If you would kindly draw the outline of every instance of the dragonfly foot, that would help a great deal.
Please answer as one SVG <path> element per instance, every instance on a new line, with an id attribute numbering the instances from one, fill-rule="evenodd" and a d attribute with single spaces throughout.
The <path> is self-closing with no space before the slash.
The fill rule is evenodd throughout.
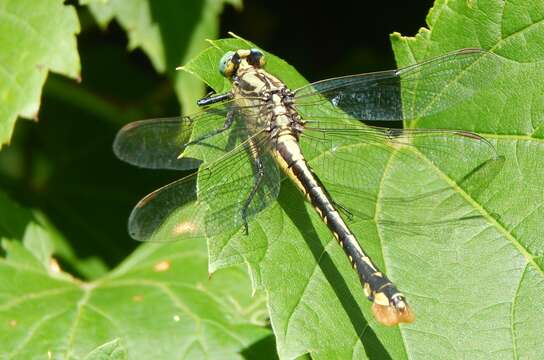
<path id="1" fill-rule="evenodd" d="M 245 236 L 249 235 L 249 230 L 247 221 L 244 221 L 244 235 L 247 235 Z"/>

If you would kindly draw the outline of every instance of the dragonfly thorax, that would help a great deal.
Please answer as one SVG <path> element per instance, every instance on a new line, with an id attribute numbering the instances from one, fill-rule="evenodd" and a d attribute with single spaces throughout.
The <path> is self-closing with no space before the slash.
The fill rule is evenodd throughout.
<path id="1" fill-rule="evenodd" d="M 283 82 L 262 68 L 264 61 L 262 53 L 257 50 L 237 50 L 239 51 L 226 53 L 220 61 L 220 71 L 232 82 L 232 86 L 230 98 L 234 100 L 238 107 L 244 115 L 249 132 L 254 134 L 264 129 L 269 132 L 269 136 L 273 138 L 282 134 L 290 133 L 297 138 L 301 131 L 303 123 L 294 106 L 293 98 L 294 94 Z"/>

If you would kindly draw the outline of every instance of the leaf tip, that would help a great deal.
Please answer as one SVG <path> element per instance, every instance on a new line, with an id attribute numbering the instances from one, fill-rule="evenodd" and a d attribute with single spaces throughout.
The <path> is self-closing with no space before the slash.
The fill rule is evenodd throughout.
<path id="1" fill-rule="evenodd" d="M 391 40 L 401 40 L 403 37 L 401 33 L 396 31 L 392 33 L 389 36 Z"/>

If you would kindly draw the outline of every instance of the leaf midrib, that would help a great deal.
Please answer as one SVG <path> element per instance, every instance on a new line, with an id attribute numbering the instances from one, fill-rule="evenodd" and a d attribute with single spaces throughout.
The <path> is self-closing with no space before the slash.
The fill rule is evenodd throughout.
<path id="1" fill-rule="evenodd" d="M 513 234 L 507 230 L 505 226 L 492 216 L 490 212 L 488 211 L 463 189 L 459 185 L 459 184 L 440 169 L 425 156 L 421 156 L 421 159 L 427 162 L 430 167 L 434 168 L 436 173 L 445 181 L 461 196 L 476 210 L 494 227 L 507 239 L 513 244 L 526 259 L 528 263 L 531 263 L 544 277 L 544 269 L 539 266 L 534 260 L 534 258 Z"/>
<path id="2" fill-rule="evenodd" d="M 457 193 L 470 205 L 482 215 L 485 219 L 511 242 L 526 259 L 528 263 L 531 263 L 544 277 L 544 269 L 538 266 L 533 257 L 528 251 L 512 233 L 507 230 L 505 226 L 492 216 L 490 212 L 481 205 L 463 189 L 459 185 L 458 183 L 438 167 L 426 156 L 417 149 L 412 147 L 402 146 L 412 152 L 420 159 L 426 162 L 435 172 L 439 177 L 451 186 L 455 193 Z M 354 148 L 369 145 L 362 143 L 355 144 L 350 144 L 338 147 L 336 150 L 341 149 Z M 332 150 L 326 150 L 312 159 L 312 161 L 326 155 L 332 155 Z M 398 151 L 396 148 L 389 158 L 391 158 Z M 382 186 L 380 182 L 378 192 L 381 192 Z"/>

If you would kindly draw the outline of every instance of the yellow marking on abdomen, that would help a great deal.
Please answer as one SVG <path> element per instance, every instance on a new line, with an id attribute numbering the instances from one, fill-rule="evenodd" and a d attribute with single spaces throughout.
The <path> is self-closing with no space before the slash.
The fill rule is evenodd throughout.
<path id="1" fill-rule="evenodd" d="M 302 154 L 298 143 L 290 131 L 285 131 L 281 130 L 277 138 L 277 146 L 282 146 L 286 148 L 292 157 L 291 159 L 292 163 L 305 159 Z M 307 190 L 289 166 L 293 164 L 288 164 L 279 151 L 275 149 L 272 152 L 277 163 L 282 170 L 293 182 L 302 193 L 306 195 L 309 200 L 309 196 Z"/>

